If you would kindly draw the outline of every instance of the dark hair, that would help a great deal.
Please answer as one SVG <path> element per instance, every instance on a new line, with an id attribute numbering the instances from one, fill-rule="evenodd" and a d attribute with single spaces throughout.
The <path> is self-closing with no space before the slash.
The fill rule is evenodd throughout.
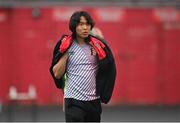
<path id="1" fill-rule="evenodd" d="M 86 21 L 87 19 L 87 23 L 91 25 L 91 30 L 93 28 L 95 24 L 93 20 L 89 14 L 87 12 L 83 11 L 77 11 L 73 13 L 70 19 L 69 24 L 69 28 L 73 34 L 74 35 L 76 35 L 76 28 L 80 21 L 80 17 L 82 16 L 85 17 Z"/>

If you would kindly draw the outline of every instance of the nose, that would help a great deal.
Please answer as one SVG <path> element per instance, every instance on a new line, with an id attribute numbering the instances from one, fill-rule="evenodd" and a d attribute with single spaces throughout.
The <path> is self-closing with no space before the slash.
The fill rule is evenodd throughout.
<path id="1" fill-rule="evenodd" d="M 84 24 L 83 27 L 83 29 L 87 29 L 88 25 Z"/>

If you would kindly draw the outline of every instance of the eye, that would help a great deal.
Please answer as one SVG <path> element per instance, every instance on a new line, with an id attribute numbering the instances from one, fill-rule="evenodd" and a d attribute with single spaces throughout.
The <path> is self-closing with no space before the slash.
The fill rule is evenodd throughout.
<path id="1" fill-rule="evenodd" d="M 90 26 L 90 24 L 88 23 L 86 23 L 86 26 Z"/>
<path id="2" fill-rule="evenodd" d="M 79 23 L 80 27 L 81 26 L 85 25 L 83 23 Z"/>

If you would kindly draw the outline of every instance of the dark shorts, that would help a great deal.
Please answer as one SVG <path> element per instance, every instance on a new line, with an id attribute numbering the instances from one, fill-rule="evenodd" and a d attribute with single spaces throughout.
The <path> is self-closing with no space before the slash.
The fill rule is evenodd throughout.
<path id="1" fill-rule="evenodd" d="M 101 103 L 99 99 L 90 101 L 82 101 L 70 98 L 65 98 L 65 114 L 66 122 L 70 122 L 77 121 L 82 122 L 87 121 L 92 122 L 90 121 L 100 122 L 101 118 L 101 111 L 102 113 Z"/>

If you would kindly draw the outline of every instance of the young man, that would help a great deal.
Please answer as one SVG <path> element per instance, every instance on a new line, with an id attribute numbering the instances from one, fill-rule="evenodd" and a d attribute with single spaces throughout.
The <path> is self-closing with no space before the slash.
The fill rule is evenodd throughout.
<path id="1" fill-rule="evenodd" d="M 77 121 L 81 122 L 88 121 L 93 121 L 100 122 L 102 109 L 101 108 L 101 103 L 108 103 L 111 97 L 113 91 L 116 74 L 116 70 L 114 58 L 110 49 L 105 41 L 89 34 L 94 25 L 94 23 L 91 17 L 87 12 L 83 11 L 77 11 L 71 16 L 69 24 L 69 28 L 73 34 L 69 36 L 65 34 L 55 46 L 54 50 L 52 62 L 50 69 L 51 75 L 53 76 L 55 83 L 58 88 L 63 89 L 64 94 L 65 106 L 65 117 L 67 122 Z"/>

